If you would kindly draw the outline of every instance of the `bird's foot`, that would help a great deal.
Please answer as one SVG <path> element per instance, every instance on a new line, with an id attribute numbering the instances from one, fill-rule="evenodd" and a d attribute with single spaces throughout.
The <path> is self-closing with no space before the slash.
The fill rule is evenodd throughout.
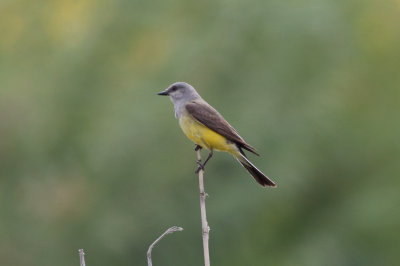
<path id="1" fill-rule="evenodd" d="M 195 151 L 201 150 L 202 148 L 202 146 L 196 144 L 195 149 Z"/>
<path id="2" fill-rule="evenodd" d="M 200 171 L 201 170 L 205 171 L 204 170 L 204 166 L 199 159 L 197 162 L 198 166 L 197 170 L 195 172 L 197 175 Z"/>

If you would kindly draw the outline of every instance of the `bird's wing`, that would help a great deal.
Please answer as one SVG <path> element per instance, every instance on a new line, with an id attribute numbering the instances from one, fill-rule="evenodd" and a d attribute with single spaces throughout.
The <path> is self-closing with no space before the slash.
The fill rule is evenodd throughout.
<path id="1" fill-rule="evenodd" d="M 259 155 L 254 148 L 248 144 L 241 138 L 237 132 L 215 109 L 205 102 L 191 101 L 185 105 L 187 111 L 191 115 L 199 122 L 205 126 L 221 135 L 230 141 L 238 145 L 239 148 L 243 148 L 257 155 Z"/>

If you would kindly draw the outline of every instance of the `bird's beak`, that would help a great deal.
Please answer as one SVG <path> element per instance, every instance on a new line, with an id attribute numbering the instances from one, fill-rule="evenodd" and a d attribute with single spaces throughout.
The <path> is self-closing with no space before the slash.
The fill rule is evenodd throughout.
<path id="1" fill-rule="evenodd" d="M 169 95 L 168 89 L 165 90 L 160 92 L 159 91 L 158 95 L 167 96 Z"/>

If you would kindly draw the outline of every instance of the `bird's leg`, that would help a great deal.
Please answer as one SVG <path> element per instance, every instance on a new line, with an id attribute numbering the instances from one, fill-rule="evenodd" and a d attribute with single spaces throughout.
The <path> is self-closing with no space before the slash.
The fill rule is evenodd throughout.
<path id="1" fill-rule="evenodd" d="M 195 150 L 195 151 L 199 151 L 197 150 L 202 149 L 202 146 L 201 146 L 197 144 L 196 143 Z"/>
<path id="2" fill-rule="evenodd" d="M 195 172 L 197 174 L 200 170 L 204 170 L 204 168 L 206 164 L 213 155 L 213 149 L 210 149 L 210 152 L 208 156 L 202 165 L 200 161 L 197 162 L 199 166 Z"/>
<path id="3" fill-rule="evenodd" d="M 213 150 L 211 149 L 209 154 L 205 161 L 204 160 L 203 167 L 204 167 L 209 160 L 213 155 Z"/>
<path id="4" fill-rule="evenodd" d="M 204 168 L 202 164 L 201 163 L 201 159 L 197 161 L 198 167 L 199 168 L 195 171 L 196 175 L 200 170 L 201 169 L 205 170 L 204 169 Z M 197 151 L 202 149 L 202 146 L 201 146 L 197 144 L 195 145 L 195 149 L 193 150 Z"/>

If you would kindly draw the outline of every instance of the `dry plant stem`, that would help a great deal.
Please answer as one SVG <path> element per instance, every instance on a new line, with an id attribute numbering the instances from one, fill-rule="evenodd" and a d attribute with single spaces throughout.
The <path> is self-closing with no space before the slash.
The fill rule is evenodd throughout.
<path id="1" fill-rule="evenodd" d="M 206 216 L 205 196 L 204 185 L 204 181 L 203 177 L 204 171 L 202 168 L 198 173 L 199 177 L 200 201 L 201 214 L 203 243 L 204 261 L 204 265 L 206 266 L 210 266 L 209 247 L 209 228 Z M 197 158 L 199 163 L 201 164 L 201 149 L 197 149 Z"/>
<path id="2" fill-rule="evenodd" d="M 152 250 L 156 244 L 168 234 L 170 234 L 174 232 L 181 231 L 183 230 L 183 228 L 175 226 L 173 226 L 165 231 L 162 235 L 153 242 L 150 246 L 147 253 L 148 266 L 152 266 L 152 260 L 151 256 L 152 254 Z"/>
<path id="3" fill-rule="evenodd" d="M 79 249 L 80 262 L 80 266 L 85 266 L 85 262 L 84 257 L 85 253 L 84 255 L 84 251 L 83 249 Z"/>

